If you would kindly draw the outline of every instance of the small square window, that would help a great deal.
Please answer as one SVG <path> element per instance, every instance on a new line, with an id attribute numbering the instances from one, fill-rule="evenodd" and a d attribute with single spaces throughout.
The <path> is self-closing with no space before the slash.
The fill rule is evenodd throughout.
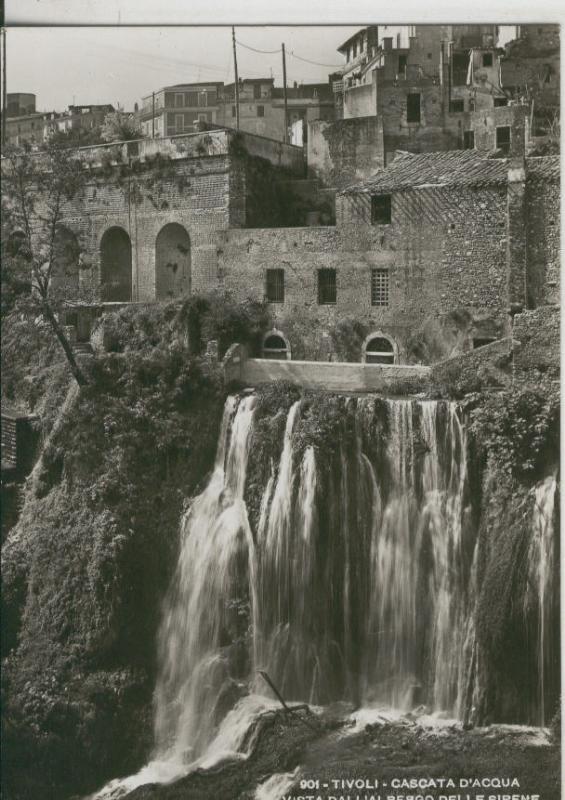
<path id="1" fill-rule="evenodd" d="M 450 104 L 450 113 L 459 113 L 464 112 L 464 99 L 458 99 L 456 100 L 452 100 Z"/>
<path id="2" fill-rule="evenodd" d="M 379 195 L 371 197 L 371 223 L 375 225 L 390 224 L 391 222 L 391 195 Z"/>
<path id="3" fill-rule="evenodd" d="M 371 304 L 374 306 L 389 306 L 389 273 L 387 269 L 382 269 L 372 269 L 371 276 Z"/>
<path id="4" fill-rule="evenodd" d="M 262 105 L 258 105 L 257 108 L 257 116 L 260 117 L 264 117 L 264 106 Z"/>
<path id="5" fill-rule="evenodd" d="M 463 132 L 464 149 L 474 149 L 475 145 L 475 138 L 473 130 L 469 130 Z"/>
<path id="6" fill-rule="evenodd" d="M 482 66 L 485 67 L 492 67 L 493 65 L 493 54 L 491 53 L 483 53 L 482 60 Z"/>
<path id="7" fill-rule="evenodd" d="M 266 298 L 269 303 L 284 303 L 284 269 L 267 269 L 266 274 Z"/>
<path id="8" fill-rule="evenodd" d="M 337 299 L 336 280 L 336 269 L 318 269 L 318 304 L 335 304 Z"/>

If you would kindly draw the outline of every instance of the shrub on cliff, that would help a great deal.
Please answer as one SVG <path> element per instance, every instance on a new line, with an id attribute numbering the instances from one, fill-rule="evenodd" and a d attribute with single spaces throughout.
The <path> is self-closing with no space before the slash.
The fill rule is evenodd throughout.
<path id="1" fill-rule="evenodd" d="M 559 399 L 556 392 L 543 395 L 529 389 L 522 389 L 511 392 L 502 392 L 481 397 L 481 401 L 471 413 L 471 433 L 503 472 L 516 478 L 523 480 L 541 475 L 548 461 L 558 463 L 559 421 Z"/>
<path id="2" fill-rule="evenodd" d="M 181 513 L 188 498 L 198 489 L 213 461 L 224 399 L 223 380 L 216 365 L 190 355 L 179 343 L 165 346 L 143 346 L 125 353 L 100 353 L 89 366 L 89 378 L 51 436 L 27 490 L 21 519 L 9 538 L 4 550 L 5 614 L 11 625 L 4 643 L 10 651 L 4 670 L 7 776 L 11 797 L 25 784 L 44 785 L 57 797 L 73 791 L 88 791 L 119 771 L 135 769 L 146 755 L 151 736 L 150 721 L 151 691 L 160 603 L 174 565 Z M 81 768 L 68 770 L 69 757 Z"/>

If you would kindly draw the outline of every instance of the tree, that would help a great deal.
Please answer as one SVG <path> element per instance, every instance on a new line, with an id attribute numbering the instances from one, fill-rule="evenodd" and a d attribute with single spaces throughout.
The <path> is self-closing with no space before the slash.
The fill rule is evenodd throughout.
<path id="1" fill-rule="evenodd" d="M 25 314 L 34 320 L 41 316 L 51 327 L 64 352 L 72 373 L 80 387 L 88 382 L 78 363 L 61 319 L 63 313 L 79 301 L 79 290 L 78 270 L 80 254 L 76 239 L 63 225 L 65 206 L 83 190 L 85 183 L 85 174 L 80 161 L 68 150 L 52 148 L 39 153 L 27 151 L 9 152 L 2 162 L 2 271 L 11 289 L 19 298 L 19 306 Z"/>
<path id="2" fill-rule="evenodd" d="M 101 136 L 103 140 L 107 142 L 128 141 L 142 138 L 142 133 L 140 124 L 137 118 L 132 114 L 127 114 L 120 111 L 116 111 L 106 115 L 101 131 Z"/>

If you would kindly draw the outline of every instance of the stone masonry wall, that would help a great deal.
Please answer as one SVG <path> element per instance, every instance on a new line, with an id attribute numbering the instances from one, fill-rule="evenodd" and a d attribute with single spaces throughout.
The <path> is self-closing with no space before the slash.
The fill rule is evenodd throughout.
<path id="1" fill-rule="evenodd" d="M 400 364 L 407 361 L 411 341 L 426 319 L 463 308 L 502 331 L 507 324 L 506 281 L 506 188 L 502 187 L 479 190 L 431 189 L 396 194 L 393 199 L 392 225 L 370 225 L 370 199 L 367 195 L 338 196 L 338 227 L 297 229 L 226 231 L 218 236 L 219 264 L 225 288 L 240 296 L 264 297 L 267 268 L 282 268 L 285 273 L 285 301 L 271 306 L 277 326 L 290 341 L 294 358 L 325 359 L 331 349 L 331 331 L 344 316 L 356 320 L 368 334 L 380 331 L 392 338 L 398 347 Z M 337 302 L 333 305 L 318 305 L 317 270 L 321 268 L 335 268 L 337 284 Z M 389 274 L 389 306 L 371 305 L 371 272 L 373 268 L 387 269 Z"/>
<path id="2" fill-rule="evenodd" d="M 537 306 L 559 302 L 560 288 L 560 184 L 528 179 L 526 195 L 528 272 L 528 306 Z"/>
<path id="3" fill-rule="evenodd" d="M 153 141 L 78 150 L 79 156 L 89 171 L 87 185 L 82 195 L 73 199 L 64 212 L 63 225 L 76 236 L 81 252 L 80 282 L 83 289 L 90 289 L 94 300 L 101 283 L 101 242 L 105 232 L 114 227 L 122 228 L 130 238 L 132 255 L 132 300 L 140 302 L 154 300 L 156 295 L 156 240 L 161 229 L 170 222 L 183 226 L 190 240 L 191 273 L 187 282 L 193 292 L 205 291 L 217 285 L 218 276 L 215 239 L 217 230 L 246 225 L 248 196 L 254 192 L 252 163 L 261 162 L 273 177 L 303 176 L 303 157 L 301 149 L 268 140 L 221 129 L 185 137 Z M 263 208 L 264 219 L 269 219 L 270 207 Z"/>

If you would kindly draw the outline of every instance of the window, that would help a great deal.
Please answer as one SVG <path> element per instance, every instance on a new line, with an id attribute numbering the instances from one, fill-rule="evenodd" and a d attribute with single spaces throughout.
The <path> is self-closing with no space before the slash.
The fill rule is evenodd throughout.
<path id="1" fill-rule="evenodd" d="M 198 105 L 199 107 L 203 107 L 207 106 L 207 95 L 206 91 L 200 91 L 198 94 Z"/>
<path id="2" fill-rule="evenodd" d="M 371 223 L 377 225 L 391 223 L 391 196 L 389 195 L 371 196 Z"/>
<path id="3" fill-rule="evenodd" d="M 496 148 L 502 150 L 504 154 L 508 154 L 510 150 L 511 135 L 509 126 L 496 127 Z"/>
<path id="4" fill-rule="evenodd" d="M 284 269 L 267 269 L 266 274 L 266 298 L 268 302 L 275 303 L 284 303 Z"/>
<path id="5" fill-rule="evenodd" d="M 318 269 L 318 304 L 336 304 L 336 269 Z"/>
<path id="6" fill-rule="evenodd" d="M 253 87 L 253 95 L 254 99 L 260 99 L 261 97 L 261 85 L 259 84 L 254 84 Z"/>
<path id="7" fill-rule="evenodd" d="M 184 94 L 180 93 L 175 93 L 174 98 L 175 103 L 175 107 L 183 107 L 184 105 Z"/>
<path id="8" fill-rule="evenodd" d="M 474 99 L 469 99 L 469 101 L 468 108 L 470 112 L 474 112 L 476 108 L 476 103 Z"/>
<path id="9" fill-rule="evenodd" d="M 374 306 L 389 306 L 389 273 L 387 269 L 379 269 L 372 269 L 371 276 L 371 304 Z"/>
<path id="10" fill-rule="evenodd" d="M 262 349 L 263 357 L 269 359 L 282 360 L 286 360 L 290 358 L 290 349 L 282 335 L 277 332 L 274 332 L 267 335 L 264 340 Z"/>
<path id="11" fill-rule="evenodd" d="M 177 133 L 183 132 L 184 130 L 184 115 L 182 114 L 177 114 L 174 116 L 175 122 L 175 128 Z"/>
<path id="12" fill-rule="evenodd" d="M 485 67 L 492 67 L 493 65 L 493 54 L 491 53 L 483 53 L 482 60 L 482 66 Z"/>
<path id="13" fill-rule="evenodd" d="M 187 105 L 191 107 L 196 107 L 198 104 L 198 93 L 194 91 L 187 93 Z"/>
<path id="14" fill-rule="evenodd" d="M 394 353 L 394 348 L 391 342 L 387 339 L 383 337 L 375 336 L 368 341 L 365 348 L 365 362 L 371 364 L 393 364 L 395 360 Z"/>
<path id="15" fill-rule="evenodd" d="M 407 123 L 419 123 L 421 120 L 421 116 L 420 101 L 421 97 L 419 93 L 411 93 L 407 95 Z"/>
<path id="16" fill-rule="evenodd" d="M 353 46 L 353 59 L 355 59 L 357 54 L 357 43 L 358 42 L 354 41 Z"/>
<path id="17" fill-rule="evenodd" d="M 458 99 L 456 100 L 452 100 L 450 104 L 450 113 L 459 113 L 464 112 L 464 99 Z"/>
<path id="18" fill-rule="evenodd" d="M 235 117 L 237 116 L 236 111 L 236 107 L 234 104 L 232 107 L 232 117 L 236 118 Z"/>
<path id="19" fill-rule="evenodd" d="M 257 116 L 260 117 L 264 117 L 264 106 L 262 105 L 258 105 L 257 108 Z"/>
<path id="20" fill-rule="evenodd" d="M 452 59 L 452 82 L 454 86 L 462 86 L 466 85 L 469 60 L 469 56 L 467 52 L 454 52 Z"/>
<path id="21" fill-rule="evenodd" d="M 400 54 L 398 57 L 398 73 L 401 74 L 406 74 L 407 62 L 407 55 L 405 54 Z"/>
<path id="22" fill-rule="evenodd" d="M 494 97 L 494 107 L 503 107 L 508 105 L 508 100 L 509 99 L 505 98 L 496 97 L 495 99 Z"/>
<path id="23" fill-rule="evenodd" d="M 475 146 L 474 139 L 475 138 L 473 129 L 472 130 L 464 131 L 463 135 L 463 139 L 464 149 L 474 149 Z"/>

